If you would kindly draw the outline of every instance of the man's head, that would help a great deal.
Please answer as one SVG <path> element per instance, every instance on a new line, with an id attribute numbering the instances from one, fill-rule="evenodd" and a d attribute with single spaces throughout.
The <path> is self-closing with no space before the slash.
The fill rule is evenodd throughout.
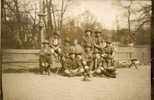
<path id="1" fill-rule="evenodd" d="M 91 46 L 87 45 L 85 47 L 86 52 L 90 52 L 92 48 Z"/>
<path id="2" fill-rule="evenodd" d="M 97 36 L 97 37 L 101 36 L 101 33 L 103 32 L 99 31 L 95 31 L 95 36 Z"/>
<path id="3" fill-rule="evenodd" d="M 75 54 L 75 48 L 71 47 L 69 52 L 69 56 L 73 59 L 74 59 L 76 55 Z"/>
<path id="4" fill-rule="evenodd" d="M 55 38 L 58 38 L 60 36 L 60 32 L 56 31 L 58 32 L 54 32 L 53 34 Z"/>
<path id="5" fill-rule="evenodd" d="M 101 54 L 100 53 L 96 53 L 96 58 L 99 59 L 101 58 Z"/>
<path id="6" fill-rule="evenodd" d="M 69 43 L 71 42 L 69 37 L 66 37 L 64 41 L 65 44 L 67 45 L 71 44 Z"/>
<path id="7" fill-rule="evenodd" d="M 82 54 L 81 53 L 77 53 L 76 56 L 78 59 L 82 59 Z"/>
<path id="8" fill-rule="evenodd" d="M 88 29 L 86 30 L 85 31 L 86 35 L 90 36 L 92 34 L 92 30 Z"/>
<path id="9" fill-rule="evenodd" d="M 111 45 L 111 41 L 107 40 L 109 41 L 106 41 L 106 46 L 110 46 Z"/>
<path id="10" fill-rule="evenodd" d="M 49 42 L 50 41 L 46 40 L 42 43 L 43 45 L 43 47 L 49 47 Z"/>
<path id="11" fill-rule="evenodd" d="M 77 45 L 78 44 L 78 40 L 76 38 L 74 41 L 74 45 Z"/>
<path id="12" fill-rule="evenodd" d="M 72 59 L 76 58 L 75 57 L 75 53 L 71 53 L 69 54 Z"/>

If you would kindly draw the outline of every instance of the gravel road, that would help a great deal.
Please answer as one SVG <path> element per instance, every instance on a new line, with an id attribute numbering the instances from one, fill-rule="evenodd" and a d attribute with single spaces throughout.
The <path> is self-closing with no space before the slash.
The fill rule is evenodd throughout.
<path id="1" fill-rule="evenodd" d="M 119 73 L 115 79 L 110 78 L 110 79 L 99 77 L 95 77 L 91 78 L 91 81 L 87 81 L 87 82 L 82 81 L 82 77 L 75 77 L 71 78 L 60 76 L 55 74 L 51 74 L 50 76 L 36 74 L 34 73 L 3 73 L 2 75 L 4 100 L 150 100 L 150 66 L 140 66 L 139 70 L 133 69 L 135 68 L 129 69 L 128 68 L 118 69 Z"/>

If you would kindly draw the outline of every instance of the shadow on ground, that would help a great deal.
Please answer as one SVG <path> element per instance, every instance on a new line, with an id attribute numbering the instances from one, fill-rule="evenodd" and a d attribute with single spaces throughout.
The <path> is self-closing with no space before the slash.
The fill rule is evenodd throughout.
<path id="1" fill-rule="evenodd" d="M 10 68 L 3 70 L 3 73 L 29 73 L 40 74 L 40 72 L 39 68 L 27 68 L 29 69 L 23 68 L 18 69 L 14 68 Z M 56 73 L 57 69 L 51 69 L 51 72 Z"/>
<path id="2" fill-rule="evenodd" d="M 39 69 L 37 68 L 23 69 L 25 68 L 21 69 L 9 68 L 4 70 L 3 69 L 3 73 L 25 73 L 32 72 L 37 74 L 38 72 L 39 74 Z"/>

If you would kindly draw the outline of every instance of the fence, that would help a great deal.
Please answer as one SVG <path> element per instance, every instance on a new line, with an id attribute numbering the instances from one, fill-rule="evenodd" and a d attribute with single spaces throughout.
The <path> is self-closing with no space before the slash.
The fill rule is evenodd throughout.
<path id="1" fill-rule="evenodd" d="M 36 50 L 28 50 L 30 49 L 26 50 L 12 49 L 4 49 L 6 50 L 2 50 L 3 53 L 2 58 L 2 62 L 3 64 L 10 63 L 38 63 L 39 56 L 38 55 L 39 50 L 38 49 Z M 138 48 L 122 47 L 118 47 L 115 54 L 115 60 L 120 61 L 126 61 L 124 62 L 130 61 L 131 58 L 135 58 L 139 60 L 142 64 L 146 64 L 150 63 L 150 48 Z"/>
<path id="2" fill-rule="evenodd" d="M 140 47 L 136 48 L 126 47 L 118 47 L 115 54 L 115 60 L 122 61 L 130 61 L 130 59 L 135 58 L 139 60 L 142 64 L 149 64 L 150 62 L 150 58 L 151 60 L 150 55 L 151 55 L 150 48 Z"/>

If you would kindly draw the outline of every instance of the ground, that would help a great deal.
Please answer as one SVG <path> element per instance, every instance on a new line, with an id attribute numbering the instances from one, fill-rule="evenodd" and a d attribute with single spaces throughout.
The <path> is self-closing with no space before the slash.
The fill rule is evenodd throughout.
<path id="1" fill-rule="evenodd" d="M 112 78 L 108 79 L 109 78 L 95 77 L 91 78 L 91 81 L 87 81 L 87 82 L 82 81 L 82 77 L 72 77 L 72 78 L 60 76 L 61 75 L 51 74 L 50 76 L 44 75 L 40 75 L 32 72 L 20 73 L 4 73 L 2 74 L 3 86 L 3 90 L 4 100 L 150 100 L 150 66 L 139 66 L 141 67 L 137 70 L 133 68 L 129 69 L 128 68 L 124 68 L 118 69 L 118 73 L 117 78 L 113 79 Z"/>

